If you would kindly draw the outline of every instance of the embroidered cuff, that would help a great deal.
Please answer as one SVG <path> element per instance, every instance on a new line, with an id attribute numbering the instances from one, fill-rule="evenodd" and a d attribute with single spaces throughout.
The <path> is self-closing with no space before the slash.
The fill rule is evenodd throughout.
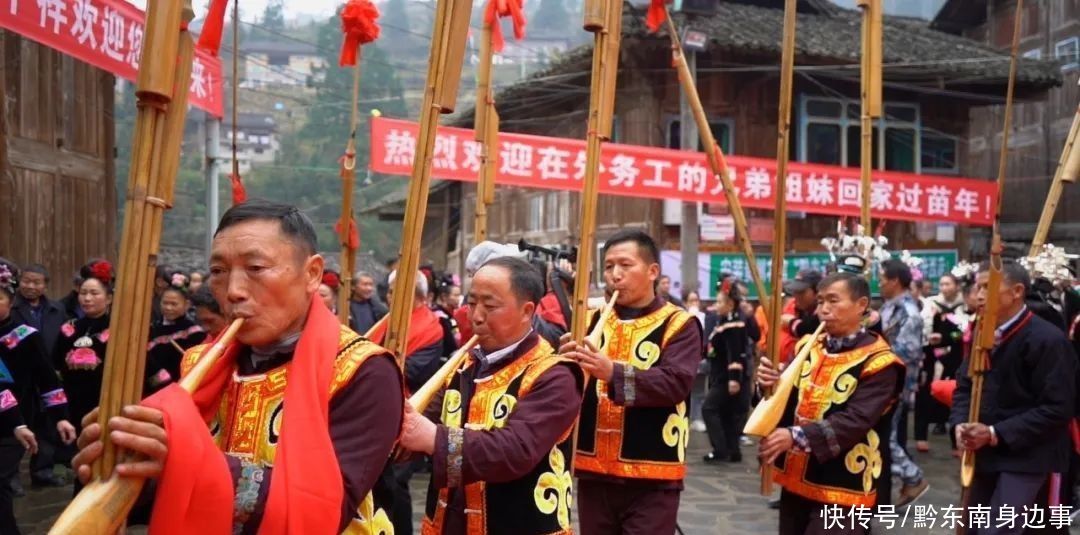
<path id="1" fill-rule="evenodd" d="M 59 388 L 45 393 L 41 395 L 45 407 L 47 408 L 65 404 L 68 402 L 65 392 L 62 388 Z"/>
<path id="2" fill-rule="evenodd" d="M 801 451 L 807 453 L 811 453 L 811 446 L 804 430 L 799 426 L 795 426 L 790 428 L 789 428 L 796 448 Z"/>
<path id="3" fill-rule="evenodd" d="M 237 481 L 234 502 L 234 532 L 241 532 L 246 524 L 250 519 L 255 510 L 259 500 L 260 490 L 264 481 L 264 468 L 255 464 L 241 460 L 240 472 Z"/>
<path id="4" fill-rule="evenodd" d="M 448 434 L 447 451 L 447 484 L 448 488 L 455 488 L 461 486 L 462 474 L 463 452 L 464 430 L 460 428 L 449 427 L 447 430 Z"/>
<path id="5" fill-rule="evenodd" d="M 622 366 L 623 372 L 623 388 L 624 406 L 633 406 L 636 398 L 635 377 L 635 372 L 636 368 L 633 366 L 626 365 Z"/>

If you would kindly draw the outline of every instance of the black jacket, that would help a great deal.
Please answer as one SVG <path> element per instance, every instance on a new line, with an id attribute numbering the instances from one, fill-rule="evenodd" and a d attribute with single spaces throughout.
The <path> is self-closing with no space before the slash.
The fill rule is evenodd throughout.
<path id="1" fill-rule="evenodd" d="M 710 384 L 725 389 L 728 381 L 733 380 L 742 384 L 752 365 L 754 340 L 760 339 L 760 331 L 753 317 L 748 317 L 739 310 L 730 314 L 722 316 L 712 312 L 707 313 L 705 320 L 705 331 L 708 335 L 710 372 Z M 742 369 L 729 369 L 731 364 L 740 364 Z"/>
<path id="2" fill-rule="evenodd" d="M 985 375 L 979 421 L 994 427 L 1000 443 L 995 447 L 987 446 L 979 451 L 976 458 L 976 469 L 978 473 L 997 472 L 1036 473 L 1063 472 L 1068 468 L 1071 447 L 1068 425 L 1073 414 L 1077 360 L 1070 342 L 1058 328 L 1028 310 L 1003 336 L 991 356 L 991 370 Z M 950 421 L 951 426 L 968 421 L 972 383 L 967 372 L 969 360 L 965 359 L 960 368 Z"/>
<path id="3" fill-rule="evenodd" d="M 25 324 L 35 328 L 41 335 L 46 355 L 52 355 L 57 340 L 60 335 L 60 328 L 68 318 L 66 311 L 61 303 L 42 298 L 43 306 L 41 321 L 40 325 L 34 320 L 29 302 L 17 295 L 11 315 L 16 324 Z"/>
<path id="4" fill-rule="evenodd" d="M 350 327 L 356 332 L 362 335 L 366 334 L 370 330 L 372 326 L 388 313 L 387 307 L 381 302 L 373 298 L 366 301 L 349 300 L 350 314 Z"/>

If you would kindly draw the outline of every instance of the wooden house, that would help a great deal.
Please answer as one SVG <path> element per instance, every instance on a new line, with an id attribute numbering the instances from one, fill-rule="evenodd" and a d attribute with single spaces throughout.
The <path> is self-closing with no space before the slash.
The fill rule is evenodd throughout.
<path id="1" fill-rule="evenodd" d="M 115 258 L 117 243 L 117 197 L 114 164 L 114 75 L 9 31 L 0 30 L 0 208 L 0 255 L 20 264 L 41 262 L 54 276 L 49 290 L 56 297 L 69 290 L 69 276 L 91 257 Z"/>

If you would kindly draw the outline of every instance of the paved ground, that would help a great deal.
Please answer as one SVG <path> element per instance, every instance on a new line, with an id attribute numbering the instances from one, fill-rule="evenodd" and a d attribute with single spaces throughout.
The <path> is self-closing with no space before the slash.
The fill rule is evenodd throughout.
<path id="1" fill-rule="evenodd" d="M 694 433 L 691 438 L 689 473 L 679 513 L 680 526 L 686 535 L 761 533 L 776 533 L 777 513 L 767 508 L 765 499 L 758 494 L 759 480 L 752 448 L 744 448 L 744 462 L 740 464 L 706 465 L 701 460 L 707 442 L 703 433 Z M 937 526 L 933 529 L 912 527 L 914 510 L 909 513 L 908 528 L 888 531 L 900 533 L 952 533 L 951 529 L 940 528 L 942 508 L 959 504 L 958 462 L 950 456 L 947 440 L 941 436 L 932 436 L 932 452 L 916 456 L 931 482 L 931 488 L 920 504 L 933 506 L 938 512 Z M 27 489 L 27 496 L 16 501 L 16 514 L 26 533 L 32 534 L 45 533 L 52 520 L 66 503 L 72 491 L 70 487 L 42 490 Z M 424 494 L 426 490 L 426 474 L 420 474 L 413 481 L 413 496 L 417 516 L 422 512 Z M 886 531 L 877 525 L 876 532 Z"/>

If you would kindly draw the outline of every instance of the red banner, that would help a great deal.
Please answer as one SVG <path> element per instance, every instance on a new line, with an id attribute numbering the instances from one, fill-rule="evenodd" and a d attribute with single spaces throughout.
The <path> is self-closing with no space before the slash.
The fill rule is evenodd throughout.
<path id="1" fill-rule="evenodd" d="M 600 192 L 605 194 L 714 203 L 725 203 L 722 184 L 710 171 L 704 153 L 609 143 L 603 145 Z M 969 225 L 990 226 L 996 195 L 995 181 L 882 171 L 873 172 L 871 207 L 874 218 L 952 222 Z M 580 191 L 586 158 L 584 141 L 531 135 L 500 133 L 498 140 L 499 162 L 496 183 L 502 185 Z M 789 166 L 786 195 L 789 210 L 819 214 L 858 217 L 860 209 L 861 187 L 858 168 L 792 162 Z M 393 175 L 411 176 L 418 129 L 417 123 L 376 117 L 372 120 L 370 170 Z M 433 177 L 463 181 L 476 181 L 481 151 L 470 129 L 439 128 L 433 161 Z M 732 155 L 726 159 L 742 205 L 747 208 L 773 209 L 776 167 L 775 160 Z"/>
<path id="2" fill-rule="evenodd" d="M 134 81 L 138 70 L 143 38 L 145 13 L 123 0 L 2 0 L 7 6 L 0 6 L 0 27 L 26 37 L 130 81 Z M 189 103 L 218 117 L 223 115 L 223 84 L 220 59 L 197 47 L 191 78 Z"/>

